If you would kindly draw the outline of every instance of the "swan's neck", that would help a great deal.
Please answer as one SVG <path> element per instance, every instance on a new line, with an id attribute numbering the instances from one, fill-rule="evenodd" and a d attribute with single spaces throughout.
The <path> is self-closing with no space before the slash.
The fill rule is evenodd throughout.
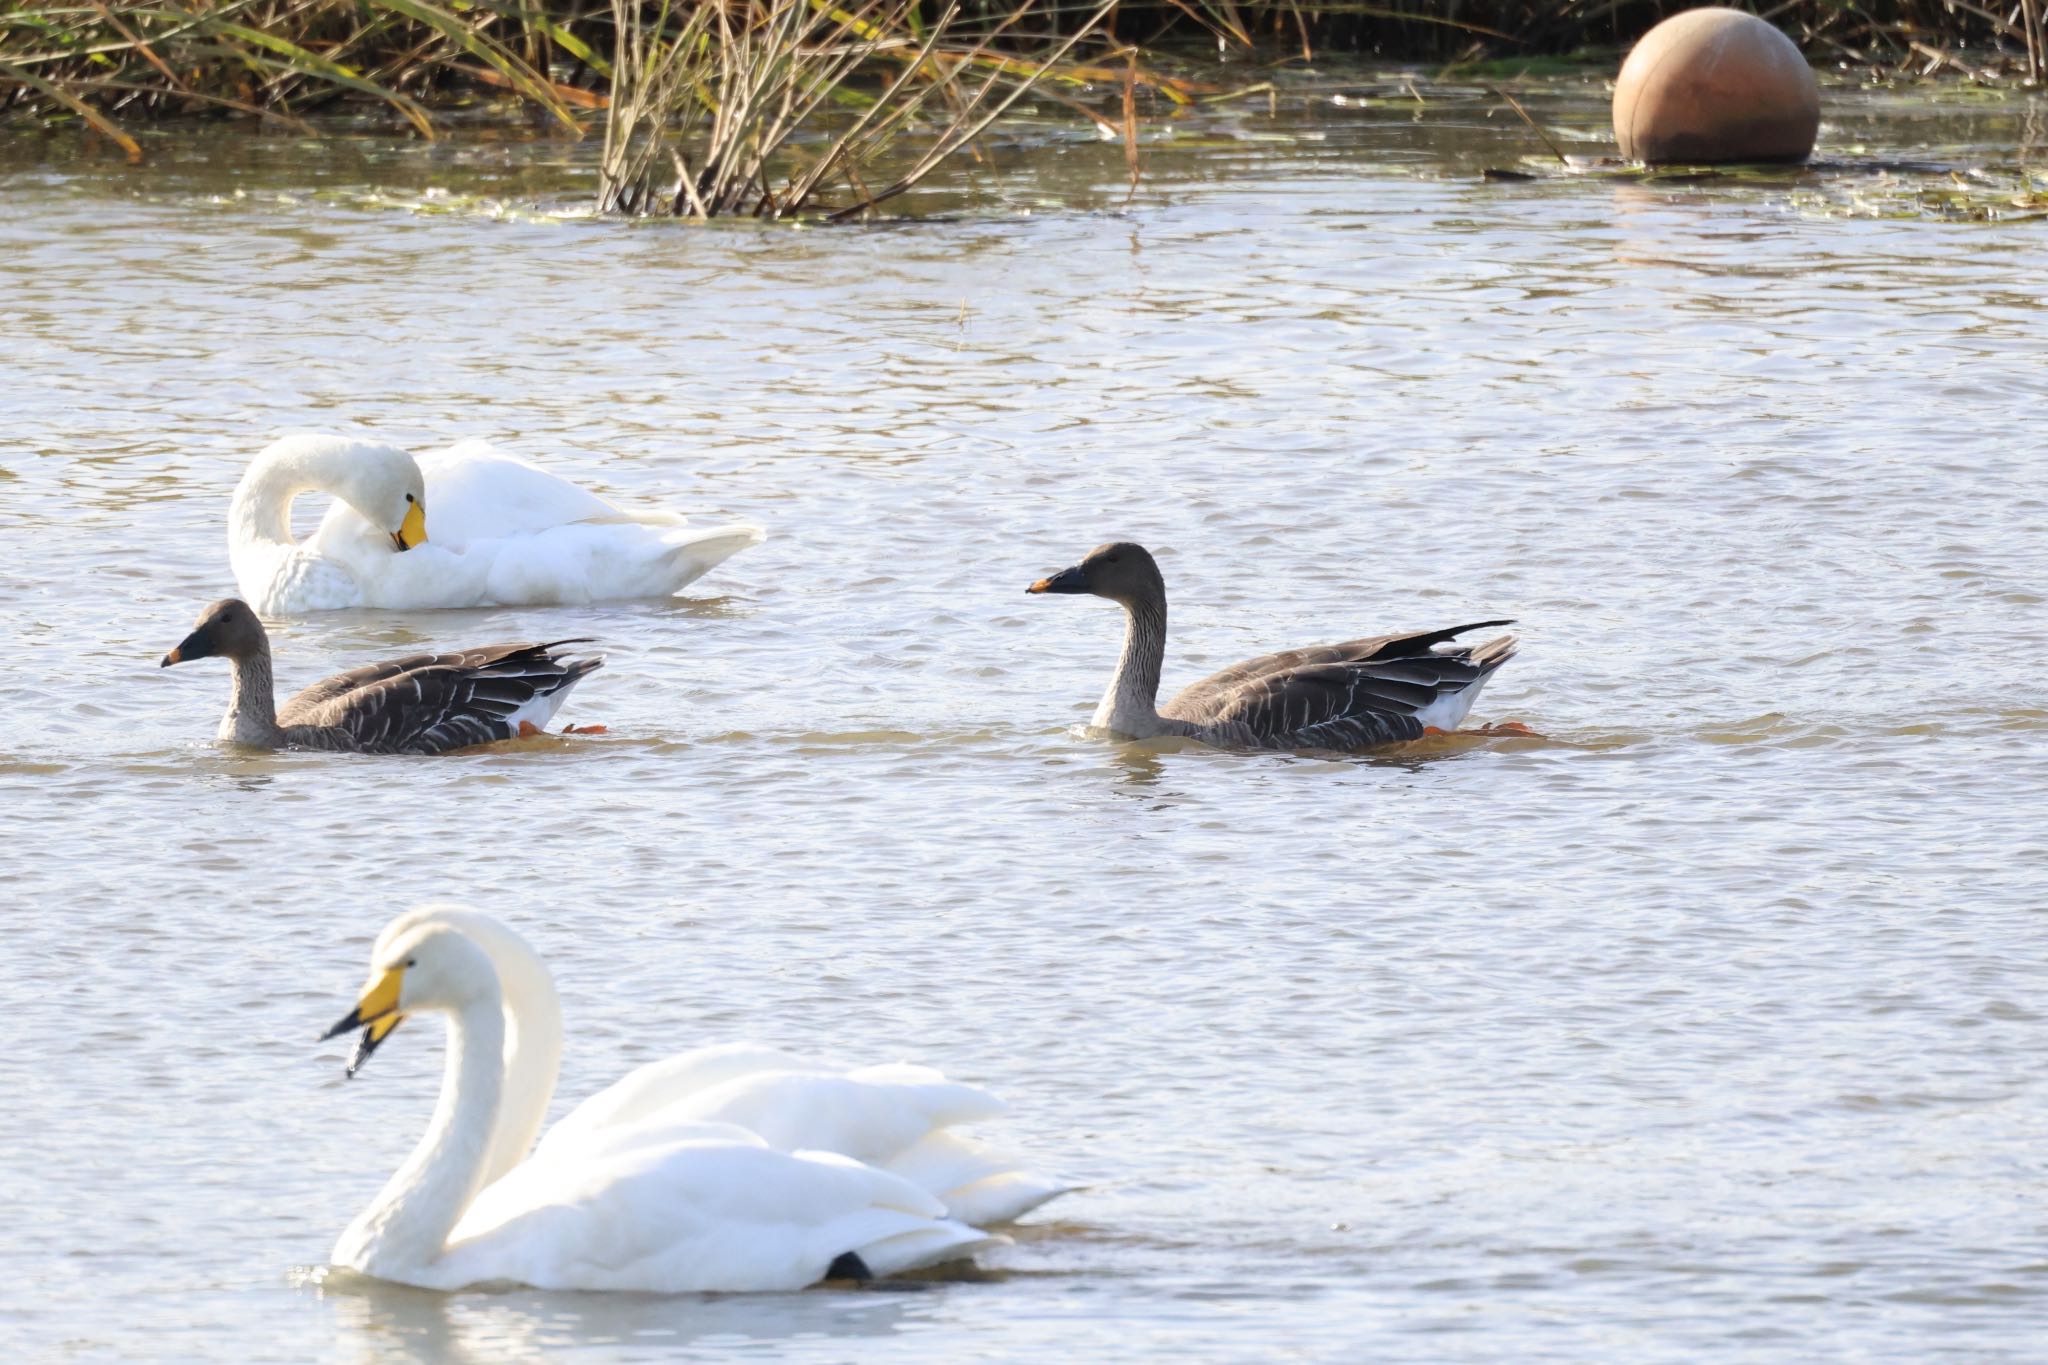
<path id="1" fill-rule="evenodd" d="M 323 471 L 313 467 L 319 460 L 265 451 L 245 472 L 232 499 L 229 514 L 230 546 L 255 545 L 288 549 L 294 546 L 290 523 L 291 506 L 295 497 L 324 487 Z"/>
<path id="2" fill-rule="evenodd" d="M 1123 651 L 1116 670 L 1092 720 L 1095 727 L 1138 738 L 1159 733 L 1161 723 L 1155 706 L 1164 651 L 1167 615 L 1164 597 L 1155 601 L 1141 600 L 1124 603 L 1127 615 Z"/>
<path id="3" fill-rule="evenodd" d="M 276 720 L 272 659 L 267 644 L 256 653 L 246 657 L 232 659 L 232 693 L 217 736 L 220 741 L 274 748 L 281 745 L 283 737 Z"/>
<path id="4" fill-rule="evenodd" d="M 485 1183 L 497 1180 L 529 1155 L 544 1125 L 558 1077 L 563 1045 L 563 1027 L 559 999 L 546 965 L 521 944 L 519 948 L 531 960 L 501 967 L 508 1032 L 504 1052 L 504 1092 L 502 1106 L 485 1160 Z"/>
<path id="5" fill-rule="evenodd" d="M 378 515 L 363 505 L 362 497 L 375 491 L 379 477 L 389 477 L 393 463 L 408 463 L 411 458 L 399 449 L 342 437 L 296 436 L 284 438 L 259 454 L 244 473 L 230 505 L 229 522 L 231 547 L 295 548 L 290 522 L 292 502 L 304 492 L 325 492 L 348 503 L 367 520 L 375 522 Z"/>
<path id="6" fill-rule="evenodd" d="M 417 1283 L 426 1281 L 461 1216 L 484 1184 L 484 1162 L 502 1096 L 505 1030 L 498 993 L 490 992 L 450 1017 L 447 1062 L 440 1097 L 426 1135 L 368 1208 L 347 1227 L 334 1249 L 333 1262 L 380 1278 Z"/>

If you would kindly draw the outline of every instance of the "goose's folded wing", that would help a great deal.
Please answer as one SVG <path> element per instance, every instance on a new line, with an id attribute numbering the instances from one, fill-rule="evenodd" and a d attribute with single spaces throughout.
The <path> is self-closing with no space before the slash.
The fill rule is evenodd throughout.
<path id="1" fill-rule="evenodd" d="M 1236 732 L 1242 742 L 1285 744 L 1294 747 L 1364 748 L 1422 738 L 1427 724 L 1417 715 L 1440 699 L 1470 687 L 1490 670 L 1462 653 L 1310 665 L 1259 676 L 1202 697 L 1199 717 L 1181 712 L 1178 698 L 1162 714 Z"/>
<path id="2" fill-rule="evenodd" d="M 437 655 L 423 655 L 362 668 L 321 681 L 293 697 L 280 708 L 280 726 L 315 726 L 342 732 L 354 747 L 366 751 L 416 749 L 435 752 L 509 737 L 515 716 L 536 700 L 571 685 L 600 663 L 597 659 L 562 660 L 550 651 L 582 640 L 565 640 L 546 643 L 515 643 Z"/>
<path id="3" fill-rule="evenodd" d="M 1466 658 L 1472 651 L 1460 649 L 1438 655 L 1434 647 L 1469 631 L 1513 624 L 1507 620 L 1492 620 L 1432 631 L 1383 635 L 1275 653 L 1245 661 L 1189 685 L 1161 710 L 1165 716 L 1200 723 L 1215 723 L 1229 718 L 1257 692 L 1248 686 L 1256 682 L 1307 673 L 1326 668 L 1348 668 L 1408 659 L 1455 660 Z M 1299 705 L 1317 688 L 1311 683 L 1302 693 L 1288 695 L 1287 699 Z"/>

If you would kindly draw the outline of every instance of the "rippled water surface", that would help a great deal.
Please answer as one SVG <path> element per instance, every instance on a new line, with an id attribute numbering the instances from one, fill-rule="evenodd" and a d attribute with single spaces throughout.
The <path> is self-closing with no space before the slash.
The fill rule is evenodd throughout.
<path id="1" fill-rule="evenodd" d="M 1403 101 L 1394 82 L 1333 78 L 1162 124 L 1128 210 L 1119 148 L 1040 132 L 988 149 L 1006 169 L 937 189 L 945 221 L 841 230 L 694 230 L 569 219 L 592 152 L 553 141 L 167 134 L 135 171 L 55 140 L 0 143 L 0 829 L 6 847 L 0 1333 L 29 1357 L 501 1360 L 566 1347 L 594 1358 L 1039 1358 L 1594 1359 L 2036 1358 L 2048 1333 L 2048 1019 L 2043 1019 L 2048 535 L 2043 479 L 2045 227 L 1872 210 L 1889 160 L 2038 165 L 2042 105 L 1836 94 L 1826 133 L 1834 170 L 1700 185 L 1567 177 L 1489 184 L 1484 167 L 1538 167 L 1543 149 L 1476 93 Z M 407 1032 L 355 1083 L 316 1033 L 348 1005 L 382 921 L 428 896 L 494 906 L 551 957 L 570 1018 L 561 1107 L 647 1058 L 740 1036 L 862 1059 L 923 1058 L 1012 1102 L 996 1136 L 1079 1183 L 974 1276 L 894 1291 L 717 1298 L 425 1294 L 327 1282 L 309 1273 L 424 1126 L 440 1074 L 434 1035 Z M 222 514 L 243 463 L 282 429 L 349 425 L 416 447 L 489 436 L 618 497 L 762 523 L 772 535 L 675 601 L 557 610 L 347 614 L 275 623 L 285 684 L 423 643 L 595 633 L 609 659 L 563 715 L 610 732 L 432 760 L 216 751 L 223 670 L 155 664 L 229 579 Z M 1513 615 L 1526 643 L 1474 712 L 1542 732 L 1351 760 L 1112 745 L 1080 732 L 1118 647 L 1114 607 L 1021 590 L 1113 535 L 1157 549 L 1175 602 L 1167 685 L 1277 646 Z M 1598 153 L 1599 91 L 1587 85 L 1532 104 L 1573 152 Z"/>

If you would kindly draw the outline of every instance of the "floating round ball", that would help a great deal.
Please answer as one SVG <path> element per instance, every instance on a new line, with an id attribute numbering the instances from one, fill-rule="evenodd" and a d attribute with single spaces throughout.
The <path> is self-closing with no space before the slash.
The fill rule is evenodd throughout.
<path id="1" fill-rule="evenodd" d="M 1819 126 L 1819 90 L 1812 71 L 1793 42 L 1765 20 L 1735 9 L 1711 7 L 1686 11 L 1655 26 L 1634 46 L 1622 68 L 1613 96 L 1613 124 L 1623 158 L 1651 163 L 1803 161 L 1812 151 Z"/>

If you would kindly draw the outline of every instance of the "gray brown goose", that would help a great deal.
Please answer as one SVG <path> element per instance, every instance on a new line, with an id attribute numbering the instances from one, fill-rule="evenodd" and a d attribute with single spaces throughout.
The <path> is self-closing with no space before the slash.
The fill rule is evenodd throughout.
<path id="1" fill-rule="evenodd" d="M 233 667 L 233 693 L 217 737 L 221 741 L 267 748 L 293 748 L 387 754 L 430 754 L 535 733 L 544 728 L 576 683 L 602 665 L 602 658 L 562 659 L 552 651 L 584 640 L 502 644 L 455 652 L 416 655 L 362 667 L 321 680 L 276 706 L 268 634 L 251 608 L 240 599 L 224 599 L 205 609 L 190 635 L 163 657 L 160 667 L 215 655 L 227 658 Z"/>
<path id="2" fill-rule="evenodd" d="M 1277 748 L 1361 750 L 1418 739 L 1433 731 L 1449 732 L 1462 722 L 1488 677 L 1516 652 L 1515 637 L 1504 635 L 1477 647 L 1435 648 L 1467 631 L 1511 624 L 1508 620 L 1485 621 L 1429 632 L 1380 636 L 1271 654 L 1236 665 L 1188 686 L 1161 708 L 1156 703 L 1168 619 L 1163 578 L 1152 555 L 1141 545 L 1120 541 L 1098 547 L 1077 565 L 1031 584 L 1027 593 L 1088 594 L 1118 602 L 1127 612 L 1126 638 L 1117 670 L 1092 720 L 1095 727 L 1134 739 L 1181 735 L 1220 745 Z"/>

